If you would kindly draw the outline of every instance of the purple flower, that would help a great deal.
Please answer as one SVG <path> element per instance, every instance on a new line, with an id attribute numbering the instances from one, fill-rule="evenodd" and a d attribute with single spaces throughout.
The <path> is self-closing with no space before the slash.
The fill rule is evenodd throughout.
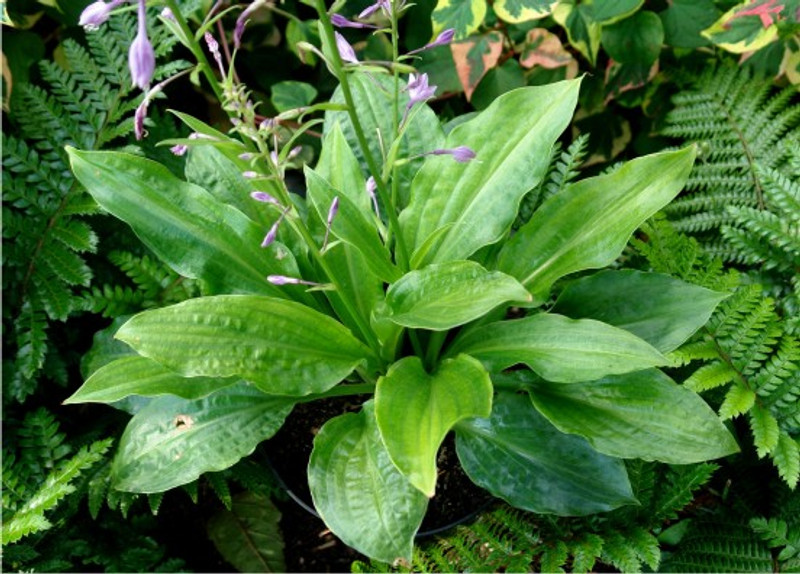
<path id="1" fill-rule="evenodd" d="M 145 90 L 147 89 L 152 79 L 155 67 L 155 55 L 153 47 L 149 40 L 146 28 L 146 9 L 145 0 L 139 0 L 138 15 L 138 31 L 136 36 L 129 49 L 129 64 L 133 85 Z"/>
<path id="2" fill-rule="evenodd" d="M 332 224 L 333 220 L 338 212 L 339 204 L 339 198 L 337 195 L 333 200 L 329 209 L 326 226 L 326 230 L 323 242 L 322 249 L 324 251 L 327 245 Z"/>
<path id="3" fill-rule="evenodd" d="M 235 49 L 239 49 L 241 45 L 241 41 L 249 16 L 258 9 L 267 3 L 263 0 L 255 0 L 244 10 L 242 12 L 236 20 L 234 32 L 233 36 Z"/>
<path id="4" fill-rule="evenodd" d="M 470 148 L 466 146 L 460 146 L 450 149 L 436 149 L 429 153 L 433 155 L 451 155 L 457 162 L 464 163 L 470 161 L 476 157 L 475 152 Z"/>
<path id="5" fill-rule="evenodd" d="M 149 94 L 146 94 L 143 100 L 136 109 L 134 116 L 134 135 L 137 140 L 142 140 L 145 134 L 144 123 L 147 115 L 147 111 L 149 103 Z"/>
<path id="6" fill-rule="evenodd" d="M 256 200 L 262 202 L 276 205 L 280 205 L 278 201 L 274 197 L 268 193 L 261 191 L 254 191 L 249 195 Z"/>
<path id="7" fill-rule="evenodd" d="M 79 25 L 83 27 L 87 30 L 95 30 L 108 20 L 111 11 L 125 0 L 116 0 L 106 3 L 101 0 L 97 0 L 85 8 L 82 12 L 79 19 Z"/>
<path id="8" fill-rule="evenodd" d="M 417 103 L 424 102 L 434 96 L 437 86 L 428 86 L 428 73 L 424 73 L 418 76 L 414 74 L 410 74 L 407 87 L 410 99 L 406 107 L 410 108 Z"/>
<path id="9" fill-rule="evenodd" d="M 259 176 L 258 175 L 255 171 L 244 171 L 243 173 L 242 171 L 242 176 L 247 179 L 253 179 Z"/>
<path id="10" fill-rule="evenodd" d="M 170 8 L 169 7 L 165 7 L 160 14 L 161 17 L 167 20 L 169 20 L 173 22 L 177 22 L 176 21 L 174 14 Z"/>
<path id="11" fill-rule="evenodd" d="M 216 40 L 211 33 L 207 32 L 204 35 L 204 39 L 213 57 L 217 64 L 221 74 L 224 78 L 225 74 L 226 76 L 220 51 L 219 44 Z"/>
<path id="12" fill-rule="evenodd" d="M 353 48 L 341 34 L 335 31 L 335 38 L 338 51 L 342 60 L 346 62 L 357 64 L 359 62 L 356 56 Z"/>
<path id="13" fill-rule="evenodd" d="M 429 43 L 419 48 L 411 51 L 407 54 L 414 54 L 431 48 L 448 44 L 452 41 L 455 35 L 455 29 L 449 28 L 441 32 L 434 41 Z"/>
<path id="14" fill-rule="evenodd" d="M 338 14 L 332 14 L 331 17 L 332 24 L 337 27 L 342 28 L 354 28 L 363 29 L 367 28 L 372 29 L 377 29 L 378 27 L 374 25 L 352 21 Z"/>
<path id="15" fill-rule="evenodd" d="M 176 145 L 171 147 L 170 150 L 173 154 L 177 156 L 181 156 L 185 155 L 188 150 L 188 146 L 184 144 L 178 144 Z"/>

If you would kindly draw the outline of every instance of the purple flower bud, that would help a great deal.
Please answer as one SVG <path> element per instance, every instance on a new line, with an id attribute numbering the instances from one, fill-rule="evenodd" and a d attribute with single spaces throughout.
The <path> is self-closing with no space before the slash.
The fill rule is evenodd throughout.
<path id="1" fill-rule="evenodd" d="M 155 67 L 155 55 L 153 47 L 147 35 L 146 24 L 146 11 L 145 0 L 139 0 L 138 17 L 138 31 L 136 36 L 129 49 L 129 64 L 133 85 L 145 90 L 147 89 L 152 79 Z"/>
<path id="2" fill-rule="evenodd" d="M 253 179 L 259 176 L 258 175 L 255 171 L 244 171 L 246 172 L 242 172 L 242 176 L 247 179 Z"/>
<path id="3" fill-rule="evenodd" d="M 146 94 L 143 100 L 135 110 L 134 121 L 134 133 L 136 140 L 142 140 L 146 133 L 144 129 L 144 122 L 146 118 L 149 103 L 149 99 Z"/>
<path id="4" fill-rule="evenodd" d="M 322 250 L 324 251 L 327 245 L 332 224 L 333 220 L 338 212 L 339 206 L 339 198 L 337 195 L 333 200 L 329 209 L 327 219 L 326 230 L 323 242 Z"/>
<path id="5" fill-rule="evenodd" d="M 449 28 L 441 32 L 434 41 L 429 43 L 425 45 L 420 48 L 408 52 L 409 55 L 418 53 L 428 49 L 440 46 L 449 44 L 453 39 L 455 35 L 455 29 Z"/>
<path id="6" fill-rule="evenodd" d="M 288 152 L 287 159 L 291 160 L 298 156 L 302 151 L 302 147 L 303 146 L 299 145 L 294 147 Z"/>
<path id="7" fill-rule="evenodd" d="M 372 29 L 376 29 L 379 28 L 375 25 L 352 21 L 338 14 L 332 14 L 331 17 L 332 24 L 337 27 L 342 28 Z"/>
<path id="8" fill-rule="evenodd" d="M 247 161 L 251 160 L 253 157 L 253 153 L 249 152 L 245 152 L 238 155 L 238 158 L 242 160 Z"/>
<path id="9" fill-rule="evenodd" d="M 254 191 L 249 195 L 256 200 L 262 202 L 276 205 L 280 205 L 278 201 L 274 197 L 268 193 L 261 191 Z"/>
<path id="10" fill-rule="evenodd" d="M 470 161 L 476 157 L 475 151 L 466 146 L 460 146 L 450 149 L 437 149 L 429 153 L 435 155 L 451 155 L 457 162 L 464 163 Z"/>
<path id="11" fill-rule="evenodd" d="M 220 73 L 224 78 L 225 75 L 225 70 L 223 65 L 222 56 L 220 51 L 219 44 L 216 40 L 211 33 L 207 32 L 204 35 L 204 39 L 207 45 L 209 50 L 218 66 Z"/>
<path id="12" fill-rule="evenodd" d="M 335 38 L 338 51 L 342 60 L 346 62 L 357 64 L 359 62 L 356 56 L 353 48 L 342 35 L 335 31 Z"/>
<path id="13" fill-rule="evenodd" d="M 269 282 L 275 285 L 297 285 L 297 284 L 313 286 L 317 286 L 321 285 L 321 284 L 296 278 L 279 275 L 270 275 L 266 278 Z"/>
<path id="14" fill-rule="evenodd" d="M 265 119 L 261 121 L 259 125 L 259 129 L 268 130 L 270 130 L 274 128 L 276 124 L 276 120 L 273 118 L 265 118 Z"/>
<path id="15" fill-rule="evenodd" d="M 275 240 L 281 219 L 279 219 L 270 229 L 261 244 L 261 248 L 266 248 Z"/>
<path id="16" fill-rule="evenodd" d="M 183 144 L 180 144 L 173 146 L 169 149 L 173 154 L 177 156 L 181 156 L 185 155 L 188 150 L 188 146 Z"/>
<path id="17" fill-rule="evenodd" d="M 83 27 L 87 30 L 95 30 L 108 20 L 111 11 L 125 0 L 113 0 L 107 4 L 101 0 L 97 0 L 85 8 L 82 12 L 79 19 L 79 25 Z"/>
<path id="18" fill-rule="evenodd" d="M 175 22 L 176 20 L 174 15 L 172 11 L 169 7 L 165 7 L 160 14 L 162 18 Z"/>
<path id="19" fill-rule="evenodd" d="M 300 284 L 302 280 L 296 278 L 279 275 L 269 275 L 266 280 L 275 285 Z"/>
<path id="20" fill-rule="evenodd" d="M 366 191 L 371 200 L 376 214 L 380 217 L 380 213 L 378 205 L 376 193 L 377 185 L 373 176 L 370 176 L 366 182 Z"/>
<path id="21" fill-rule="evenodd" d="M 261 247 L 264 248 L 268 247 L 275 240 L 280 225 L 283 220 L 288 212 L 291 206 L 284 209 L 279 217 L 276 221 L 271 227 L 268 232 L 261 244 Z"/>
<path id="22" fill-rule="evenodd" d="M 407 105 L 408 109 L 416 103 L 424 102 L 434 96 L 437 86 L 428 86 L 428 73 L 424 73 L 418 76 L 414 74 L 410 74 L 407 87 L 410 99 Z"/>
<path id="23" fill-rule="evenodd" d="M 241 45 L 241 41 L 249 16 L 262 6 L 267 3 L 262 0 L 255 0 L 240 14 L 236 21 L 233 37 L 235 49 L 239 49 Z"/>

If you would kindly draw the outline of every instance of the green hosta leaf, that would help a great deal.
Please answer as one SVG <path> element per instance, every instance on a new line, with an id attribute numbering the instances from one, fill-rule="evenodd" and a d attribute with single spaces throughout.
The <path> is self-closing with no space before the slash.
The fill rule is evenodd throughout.
<path id="1" fill-rule="evenodd" d="M 374 559 L 392 563 L 399 558 L 410 562 L 414 538 L 427 508 L 427 499 L 394 467 L 382 442 L 375 418 L 372 401 L 365 403 L 360 414 L 349 413 L 330 420 L 324 425 L 315 439 L 308 470 L 310 488 L 315 507 L 329 528 L 348 545 Z"/>
<path id="2" fill-rule="evenodd" d="M 648 343 L 625 330 L 589 319 L 574 320 L 556 314 L 540 313 L 523 319 L 497 322 L 473 330 L 456 342 L 450 353 L 466 353 L 482 361 L 490 371 L 497 372 L 517 364 L 524 363 L 546 380 L 561 383 L 573 383 L 600 378 L 606 375 L 624 373 L 667 364 L 666 358 Z"/>
<path id="3" fill-rule="evenodd" d="M 640 458 L 678 464 L 688 464 L 726 456 L 739 450 L 735 440 L 710 407 L 695 393 L 677 384 L 659 370 L 650 370 L 608 377 L 600 380 L 572 385 L 535 384 L 532 391 L 532 399 L 538 410 L 561 431 L 585 437 L 595 449 L 609 455 L 624 458 Z"/>
<path id="4" fill-rule="evenodd" d="M 231 295 L 192 299 L 172 306 L 143 312 L 133 317 L 118 331 L 117 336 L 145 356 L 184 376 L 240 377 L 250 381 L 265 392 L 278 395 L 303 395 L 324 391 L 336 385 L 369 356 L 370 350 L 353 337 L 347 329 L 333 319 L 298 303 L 261 296 Z"/>
<path id="5" fill-rule="evenodd" d="M 188 181 L 204 188 L 221 202 L 234 207 L 246 215 L 254 222 L 261 225 L 263 229 L 268 229 L 275 219 L 274 213 L 267 209 L 265 205 L 252 199 L 250 193 L 256 189 L 269 192 L 274 196 L 278 196 L 273 189 L 274 184 L 268 180 L 249 181 L 242 177 L 241 173 L 251 167 L 244 165 L 238 165 L 219 149 L 211 145 L 195 145 L 189 149 L 186 160 L 185 175 Z"/>
<path id="6" fill-rule="evenodd" d="M 315 87 L 307 83 L 295 81 L 284 81 L 273 84 L 271 88 L 271 96 L 270 100 L 277 111 L 281 112 L 310 105 L 316 97 L 318 92 Z"/>
<path id="7" fill-rule="evenodd" d="M 496 397 L 490 418 L 477 418 L 457 424 L 457 453 L 464 469 L 474 482 L 517 507 L 534 512 L 562 515 L 584 515 L 605 511 L 635 502 L 623 462 L 596 452 L 583 438 L 560 432 L 535 410 L 526 396 L 503 392 Z"/>
<path id="8" fill-rule="evenodd" d="M 486 0 L 438 0 L 432 15 L 433 33 L 437 34 L 450 27 L 455 30 L 457 39 L 465 38 L 478 29 L 483 22 L 487 9 Z"/>
<path id="9" fill-rule="evenodd" d="M 775 25 L 764 26 L 759 15 L 747 13 L 753 9 L 753 4 L 749 2 L 743 2 L 728 11 L 716 22 L 700 33 L 718 46 L 730 52 L 739 54 L 741 53 L 757 51 L 778 38 L 778 31 Z M 768 15 L 769 20 L 774 22 L 773 15 Z"/>
<path id="10" fill-rule="evenodd" d="M 338 242 L 329 246 L 323 255 L 339 282 L 337 290 L 326 292 L 328 299 L 342 321 L 354 332 L 358 332 L 359 327 L 351 318 L 349 309 L 343 301 L 343 297 L 348 297 L 354 303 L 355 307 L 365 322 L 369 322 L 375 308 L 384 298 L 383 282 L 371 270 L 364 257 L 359 250 L 346 243 Z"/>
<path id="11" fill-rule="evenodd" d="M 415 487 L 429 497 L 434 495 L 437 474 L 436 457 L 439 448 L 449 430 L 460 420 L 470 417 L 488 417 L 491 411 L 493 389 L 489 375 L 479 362 L 464 354 L 456 358 L 443 361 L 434 373 L 429 375 L 418 357 L 407 357 L 394 364 L 378 382 L 375 399 L 375 412 L 382 439 L 393 462 Z"/>
<path id="12" fill-rule="evenodd" d="M 619 63 L 628 64 L 633 64 L 649 68 L 659 57 L 664 37 L 663 27 L 660 18 L 652 11 L 640 11 L 635 14 L 612 25 L 603 27 L 602 34 L 602 44 L 609 56 Z"/>
<path id="13" fill-rule="evenodd" d="M 315 172 L 331 185 L 335 190 L 348 198 L 354 205 L 358 207 L 364 218 L 368 220 L 375 215 L 366 189 L 365 182 L 357 159 L 347 141 L 338 122 L 326 133 L 319 159 Z"/>
<path id="14" fill-rule="evenodd" d="M 549 15 L 556 2 L 555 0 L 497 0 L 493 5 L 494 10 L 501 19 L 507 22 L 515 23 L 519 23 L 542 18 Z"/>
<path id="15" fill-rule="evenodd" d="M 372 156 L 379 164 L 389 151 L 394 131 L 393 110 L 394 79 L 390 76 L 361 73 L 351 73 L 348 77 L 356 110 Z M 445 138 L 436 115 L 426 104 L 416 104 L 421 107 L 410 119 L 398 149 L 398 158 L 411 158 L 443 146 Z M 367 165 L 348 113 L 341 111 L 328 111 L 325 115 L 324 131 L 327 135 L 337 122 L 365 174 Z M 398 208 L 407 204 L 412 179 L 424 161 L 420 156 L 396 168 L 395 175 L 398 181 Z M 396 121 L 401 121 L 409 97 L 402 80 Z M 341 88 L 337 88 L 331 99 L 332 103 L 344 104 Z"/>
<path id="16" fill-rule="evenodd" d="M 281 426 L 294 405 L 293 398 L 266 395 L 248 383 L 240 382 L 220 390 L 205 398 L 197 400 L 188 400 L 173 396 L 157 397 L 131 419 L 120 441 L 119 449 L 112 466 L 112 486 L 118 490 L 147 493 L 164 491 L 193 481 L 206 472 L 226 469 L 254 450 L 257 444 L 273 435 Z"/>
<path id="17" fill-rule="evenodd" d="M 569 283 L 561 293 L 552 311 L 577 319 L 590 318 L 627 330 L 645 340 L 663 353 L 675 350 L 702 326 L 707 322 L 717 305 L 729 295 L 697 286 L 666 275 L 630 270 L 606 270 Z"/>
<path id="18" fill-rule="evenodd" d="M 529 294 L 516 280 L 502 273 L 488 271 L 475 262 L 467 261 L 456 261 L 448 263 L 430 265 L 420 270 L 409 272 L 388 289 L 386 299 L 389 311 L 389 319 L 398 324 L 408 327 L 443 330 L 466 323 L 483 315 L 499 305 L 512 301 L 529 301 Z"/>
<path id="19" fill-rule="evenodd" d="M 146 245 L 160 258 L 181 275 L 204 280 L 212 292 L 244 292 L 266 294 L 284 298 L 289 294 L 303 294 L 303 289 L 286 290 L 266 282 L 267 275 L 296 275 L 297 269 L 292 256 L 277 257 L 274 252 L 259 248 L 265 232 L 238 210 L 222 203 L 202 188 L 178 179 L 164 167 L 148 159 L 116 152 L 83 152 L 67 147 L 74 174 L 102 207 L 129 224 Z"/>
<path id="20" fill-rule="evenodd" d="M 90 402 L 111 403 L 132 395 L 147 396 L 154 396 L 166 394 L 175 395 L 185 399 L 198 399 L 234 383 L 235 379 L 226 379 L 202 377 L 185 378 L 167 369 L 158 363 L 147 358 L 135 355 L 114 360 L 95 371 L 75 393 L 65 400 L 63 404 L 72 404 Z"/>
<path id="21" fill-rule="evenodd" d="M 249 492 L 243 492 L 234 497 L 231 510 L 221 510 L 208 521 L 207 528 L 209 537 L 225 560 L 241 572 L 286 572 L 286 567 L 283 554 L 284 545 L 279 524 L 281 514 L 269 498 L 261 494 Z"/>
<path id="22" fill-rule="evenodd" d="M 446 156 L 430 156 L 414 180 L 411 204 L 399 216 L 407 244 L 413 250 L 419 249 L 432 234 L 443 227 L 452 225 L 451 229 L 443 235 L 437 247 L 430 251 L 429 262 L 442 262 L 465 259 L 484 246 L 496 242 L 506 234 L 514 220 L 522 197 L 540 181 L 546 172 L 551 147 L 570 121 L 576 103 L 580 82 L 573 80 L 537 87 L 523 88 L 509 92 L 498 98 L 474 119 L 455 127 L 448 136 L 445 147 L 468 146 L 476 152 L 477 159 L 463 165 Z"/>
<path id="23" fill-rule="evenodd" d="M 305 173 L 308 197 L 321 220 L 325 222 L 334 199 L 339 196 L 339 208 L 331 227 L 331 234 L 360 250 L 371 270 L 382 279 L 388 282 L 396 281 L 400 276 L 400 272 L 392 263 L 390 253 L 381 240 L 373 219 L 368 219 L 362 210 L 346 195 L 335 189 L 312 169 L 306 166 Z"/>
<path id="24" fill-rule="evenodd" d="M 545 301 L 553 283 L 563 276 L 576 271 L 603 267 L 614 261 L 624 248 L 633 231 L 643 222 L 675 197 L 682 188 L 691 169 L 695 155 L 695 146 L 678 151 L 654 154 L 630 161 L 612 174 L 585 179 L 568 187 L 562 192 L 547 199 L 529 220 L 505 245 L 499 254 L 498 269 L 516 277 L 530 289 L 536 302 Z"/>

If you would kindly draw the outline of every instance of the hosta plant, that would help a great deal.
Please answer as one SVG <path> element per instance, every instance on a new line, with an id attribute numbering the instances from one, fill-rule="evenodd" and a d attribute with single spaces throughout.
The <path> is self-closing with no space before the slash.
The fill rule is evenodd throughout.
<path id="1" fill-rule="evenodd" d="M 581 81 L 576 80 L 510 91 L 475 117 L 445 131 L 425 102 L 434 92 L 424 75 L 400 79 L 408 64 L 399 56 L 385 68 L 361 65 L 346 40 L 332 29 L 330 14 L 319 0 L 321 55 L 341 83 L 324 114 L 322 151 L 315 168 L 305 165 L 305 195 L 290 192 L 283 177 L 297 155 L 295 141 L 279 130 L 284 116 L 260 122 L 230 73 L 220 79 L 224 107 L 237 117 L 233 137 L 179 113 L 196 135 L 176 145 L 190 145 L 184 180 L 149 159 L 123 153 L 69 150 L 73 172 L 102 207 L 130 225 L 151 250 L 181 275 L 201 280 L 206 295 L 131 317 L 115 334 L 130 347 L 96 370 L 67 402 L 115 402 L 135 394 L 144 398 L 122 437 L 112 471 L 113 486 L 125 491 L 160 492 L 233 465 L 279 429 L 296 404 L 347 395 L 371 395 L 359 412 L 333 417 L 317 433 L 307 473 L 314 505 L 331 530 L 346 543 L 372 558 L 389 562 L 410 559 L 413 539 L 437 487 L 437 451 L 448 433 L 455 432 L 457 455 L 470 479 L 514 506 L 538 513 L 582 516 L 636 503 L 622 459 L 635 458 L 685 464 L 724 456 L 738 449 L 731 435 L 702 399 L 658 370 L 669 363 L 666 356 L 703 324 L 724 295 L 662 275 L 622 269 L 600 270 L 616 260 L 635 228 L 679 193 L 693 163 L 693 147 L 635 159 L 610 173 L 574 183 L 543 201 L 526 223 L 514 225 L 520 203 L 546 176 L 551 148 L 571 120 Z M 376 11 L 389 20 L 384 31 L 395 40 L 399 3 L 383 2 Z M 302 120 L 306 107 L 290 117 Z"/>

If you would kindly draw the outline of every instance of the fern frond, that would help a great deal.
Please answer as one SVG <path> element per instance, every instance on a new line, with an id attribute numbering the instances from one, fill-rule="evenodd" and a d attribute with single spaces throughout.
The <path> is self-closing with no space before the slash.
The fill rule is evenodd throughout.
<path id="1" fill-rule="evenodd" d="M 775 93 L 770 82 L 753 79 L 748 70 L 721 65 L 709 68 L 693 82 L 691 88 L 673 97 L 675 108 L 666 116 L 663 134 L 684 140 L 702 142 L 705 149 L 686 185 L 686 192 L 665 209 L 680 230 L 693 233 L 702 233 L 731 223 L 730 206 L 749 207 L 760 210 L 765 208 L 764 181 L 757 164 L 770 169 L 780 164 L 785 156 L 780 151 L 780 140 L 797 131 L 800 120 L 800 108 L 794 88 L 786 88 Z"/>
<path id="2" fill-rule="evenodd" d="M 752 431 L 759 458 L 765 456 L 773 451 L 778 445 L 780 434 L 780 429 L 777 421 L 770 411 L 756 403 L 748 413 L 748 419 Z"/>
<path id="3" fill-rule="evenodd" d="M 719 468 L 717 464 L 703 463 L 698 465 L 684 466 L 670 466 L 660 482 L 658 483 L 660 488 L 650 508 L 654 520 L 661 522 L 676 519 L 679 512 L 691 502 L 695 492 L 709 482 L 715 471 Z"/>
<path id="4" fill-rule="evenodd" d="M 748 572 L 759 573 L 772 571 L 772 555 L 766 545 L 755 539 L 747 525 L 710 519 L 694 522 L 690 531 L 683 539 L 675 552 L 666 558 L 661 568 L 669 572 Z"/>
<path id="5" fill-rule="evenodd" d="M 110 447 L 112 439 L 106 439 L 84 447 L 70 459 L 60 464 L 56 469 L 49 473 L 40 489 L 22 506 L 13 515 L 10 520 L 5 521 L 2 527 L 2 545 L 10 544 L 31 533 L 48 528 L 51 526 L 44 516 L 45 512 L 55 507 L 62 499 L 75 490 L 73 480 L 90 467 L 101 460 Z"/>
<path id="6" fill-rule="evenodd" d="M 781 432 L 776 447 L 771 453 L 773 462 L 781 477 L 792 490 L 797 486 L 800 475 L 800 442 L 785 432 Z"/>

